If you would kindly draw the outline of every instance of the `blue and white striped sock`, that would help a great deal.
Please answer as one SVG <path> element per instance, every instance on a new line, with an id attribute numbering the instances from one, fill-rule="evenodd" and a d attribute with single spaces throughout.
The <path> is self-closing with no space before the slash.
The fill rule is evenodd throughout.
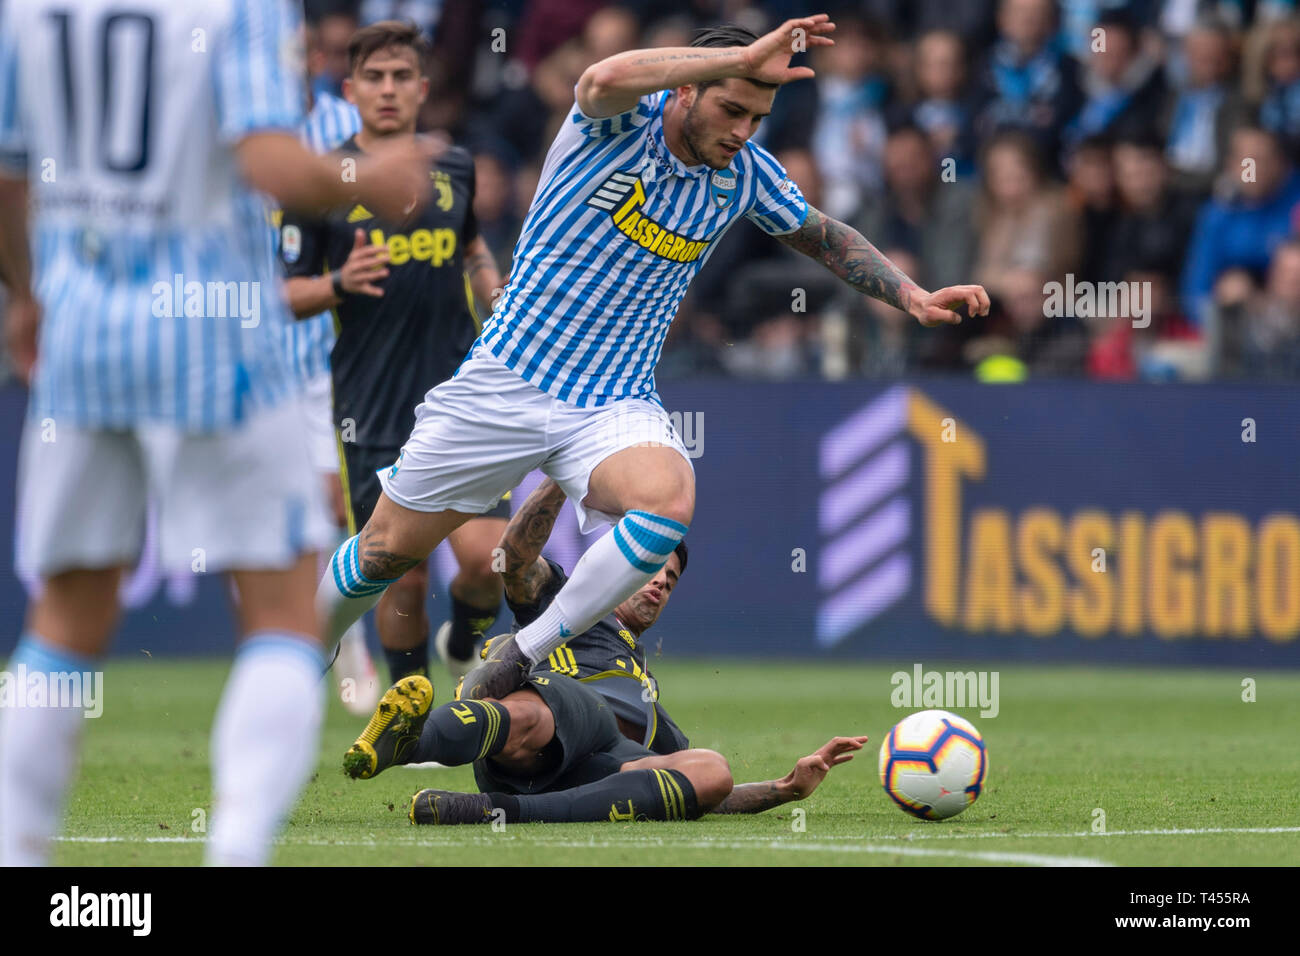
<path id="1" fill-rule="evenodd" d="M 649 581 L 664 565 L 688 529 L 679 522 L 643 511 L 629 511 L 609 532 L 586 551 L 555 598 L 536 620 L 519 631 L 516 638 L 519 648 L 535 663 L 540 662 L 572 636 L 584 632 Z"/>
<path id="2" fill-rule="evenodd" d="M 335 647 L 345 632 L 369 610 L 377 604 L 384 591 L 394 580 L 373 580 L 362 574 L 358 552 L 359 536 L 352 536 L 340 545 L 330 560 L 318 588 L 316 599 L 317 612 L 324 627 L 325 645 L 331 658 Z"/>
<path id="3" fill-rule="evenodd" d="M 35 675 L 81 675 L 82 685 L 98 670 L 97 660 L 48 644 L 40 635 L 29 632 L 24 635 L 5 667 L 17 695 L 0 708 L 0 866 L 38 866 L 48 864 L 50 843 L 59 826 L 66 793 L 74 776 L 83 728 L 88 713 L 95 715 L 84 699 L 69 706 L 50 706 L 51 698 L 28 698 L 29 682 L 40 680 Z M 96 686 L 97 693 L 103 691 L 101 681 Z"/>

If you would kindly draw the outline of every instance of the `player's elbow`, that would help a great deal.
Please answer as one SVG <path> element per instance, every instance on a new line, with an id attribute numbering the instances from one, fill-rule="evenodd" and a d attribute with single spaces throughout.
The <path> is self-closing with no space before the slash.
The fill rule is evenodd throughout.
<path id="1" fill-rule="evenodd" d="M 695 790 L 697 803 L 701 813 L 708 812 L 723 802 L 734 788 L 734 781 L 728 762 L 725 757 L 714 751 L 700 750 L 692 768 L 691 779 Z"/>
<path id="2" fill-rule="evenodd" d="M 577 84 L 576 97 L 579 106 L 587 116 L 604 116 L 604 104 L 613 96 L 617 95 L 619 72 L 617 66 L 604 59 L 588 67 L 582 74 Z"/>

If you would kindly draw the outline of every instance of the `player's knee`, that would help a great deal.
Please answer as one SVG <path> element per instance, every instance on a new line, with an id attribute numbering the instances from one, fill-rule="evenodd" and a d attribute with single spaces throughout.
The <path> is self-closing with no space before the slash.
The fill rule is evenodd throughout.
<path id="1" fill-rule="evenodd" d="M 714 751 L 700 750 L 690 769 L 688 775 L 695 789 L 697 802 L 701 811 L 707 811 L 721 803 L 731 792 L 734 786 L 734 782 L 728 762 L 722 755 Z"/>
<path id="2" fill-rule="evenodd" d="M 494 568 L 494 555 L 490 552 L 466 561 L 460 569 L 463 582 L 466 587 L 475 591 L 493 590 L 502 588 L 502 577 Z"/>
<path id="3" fill-rule="evenodd" d="M 554 735 L 554 717 L 539 695 L 526 690 L 513 693 L 497 703 L 508 711 L 510 719 L 509 735 L 505 746 L 497 756 L 498 761 L 507 762 L 532 758 L 549 743 Z"/>
<path id="4" fill-rule="evenodd" d="M 680 486 L 647 489 L 637 496 L 638 500 L 627 510 L 638 510 L 647 512 L 688 526 L 692 520 L 695 504 L 695 495 L 693 486 Z"/>

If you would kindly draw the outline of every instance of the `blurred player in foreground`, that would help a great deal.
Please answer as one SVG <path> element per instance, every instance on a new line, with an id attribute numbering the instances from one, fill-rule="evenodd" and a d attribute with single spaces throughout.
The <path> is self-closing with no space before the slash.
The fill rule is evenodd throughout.
<path id="1" fill-rule="evenodd" d="M 491 507 L 533 467 L 555 479 L 575 505 L 583 532 L 608 523 L 614 528 L 592 545 L 544 612 L 514 636 L 494 641 L 489 659 L 465 677 L 464 696 L 502 698 L 569 636 L 583 632 L 658 573 L 687 531 L 695 506 L 693 469 L 656 393 L 653 373 L 663 341 L 688 285 L 726 229 L 743 217 L 821 263 L 862 293 L 884 300 L 929 325 L 958 321 L 955 307 L 985 313 L 988 297 L 978 285 L 924 292 L 854 230 L 810 207 L 772 155 L 750 141 L 781 84 L 812 76 L 810 68 L 789 66 L 796 46 L 830 45 L 833 23 L 819 15 L 787 21 L 761 38 L 735 27 L 708 29 L 689 47 L 629 51 L 595 63 L 579 79 L 574 106 L 550 150 L 516 249 L 511 279 L 468 358 L 452 379 L 427 394 L 398 464 L 380 477 L 383 493 L 367 526 L 337 552 L 317 594 L 331 635 L 337 635 L 378 600 L 380 594 L 461 524 Z"/>
<path id="2" fill-rule="evenodd" d="M 323 309 L 333 310 L 338 335 L 331 354 L 334 412 L 350 534 L 366 523 L 381 493 L 378 472 L 393 469 L 415 420 L 414 411 L 427 391 L 452 376 L 478 333 L 471 297 L 489 305 L 502 280 L 472 212 L 475 185 L 473 159 L 462 149 L 451 146 L 428 172 L 437 194 L 417 218 L 381 218 L 360 204 L 341 207 L 323 219 L 286 215 L 280 237 L 290 305 L 296 316 L 308 320 Z M 350 70 L 343 91 L 360 113 L 361 129 L 332 155 L 336 163 L 356 159 L 384 142 L 414 139 L 419 108 L 428 94 L 427 45 L 414 24 L 383 20 L 355 32 L 349 43 Z M 453 616 L 438 630 L 438 650 L 457 679 L 468 669 L 478 641 L 494 620 L 501 600 L 501 578 L 492 570 L 492 551 L 504 528 L 510 505 L 503 501 L 486 514 L 451 533 L 449 540 L 460 567 L 449 586 Z M 428 674 L 428 561 L 423 559 L 385 590 L 376 610 L 376 624 L 394 682 L 410 673 Z"/>
<path id="3" fill-rule="evenodd" d="M 125 12 L 112 0 L 29 0 L 0 7 L 0 271 L 13 296 L 5 324 L 12 355 L 32 389 L 19 462 L 19 559 L 36 569 L 43 583 L 8 669 L 25 668 L 28 684 L 67 685 L 73 675 L 92 680 L 119 618 L 118 584 L 140 549 L 147 497 L 159 501 L 161 556 L 166 567 L 231 572 L 237 595 L 239 646 L 214 722 L 211 745 L 214 794 L 206 859 L 215 864 L 265 863 L 274 833 L 314 766 L 322 708 L 322 649 L 312 595 L 317 550 L 329 541 L 321 493 L 304 445 L 297 393 L 279 338 L 287 315 L 278 297 L 259 189 L 289 208 L 326 208 L 358 198 L 389 215 L 419 204 L 428 195 L 428 151 L 411 142 L 359 164 L 355 182 L 344 183 L 335 164 L 304 149 L 293 133 L 302 118 L 301 50 L 295 6 L 287 0 L 141 0 Z M 0 865 L 45 863 L 76 762 L 84 716 L 76 700 L 33 700 L 0 712 Z M 28 183 L 35 212 L 35 265 L 29 260 Z"/>

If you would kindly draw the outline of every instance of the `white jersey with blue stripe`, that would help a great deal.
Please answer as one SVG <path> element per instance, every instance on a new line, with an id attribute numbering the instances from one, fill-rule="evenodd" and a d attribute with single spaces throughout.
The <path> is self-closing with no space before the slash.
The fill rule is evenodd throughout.
<path id="1" fill-rule="evenodd" d="M 801 192 L 769 152 L 748 142 L 725 170 L 686 165 L 668 150 L 663 129 L 664 107 L 674 94 L 667 91 L 642 97 L 634 108 L 612 117 L 590 118 L 575 104 L 547 156 L 533 201 L 515 248 L 512 274 L 492 316 L 485 323 L 480 342 L 524 379 L 557 399 L 586 408 L 630 397 L 657 399 L 653 373 L 669 326 L 688 287 L 724 232 L 743 215 L 771 235 L 789 234 L 803 223 L 807 206 Z"/>
<path id="2" fill-rule="evenodd" d="M 289 321 L 284 334 L 287 353 L 295 376 L 304 381 L 329 373 L 329 358 L 335 339 L 334 318 L 332 312 L 326 311 L 309 318 Z M 300 136 L 306 146 L 319 154 L 327 153 L 344 143 L 361 129 L 360 113 L 355 106 L 342 98 L 322 93 L 316 99 L 300 131 Z M 277 225 L 272 232 L 276 271 L 280 270 L 279 258 L 281 233 Z"/>
<path id="3" fill-rule="evenodd" d="M 300 12 L 291 0 L 7 0 L 0 7 L 0 152 L 10 172 L 26 173 L 32 192 L 35 287 L 44 308 L 30 411 L 35 415 L 90 428 L 114 428 L 161 421 L 194 432 L 231 428 L 254 409 L 282 402 L 297 390 L 278 345 L 287 316 L 271 266 L 262 200 L 241 181 L 234 148 L 246 135 L 265 130 L 295 131 L 303 116 Z"/>

